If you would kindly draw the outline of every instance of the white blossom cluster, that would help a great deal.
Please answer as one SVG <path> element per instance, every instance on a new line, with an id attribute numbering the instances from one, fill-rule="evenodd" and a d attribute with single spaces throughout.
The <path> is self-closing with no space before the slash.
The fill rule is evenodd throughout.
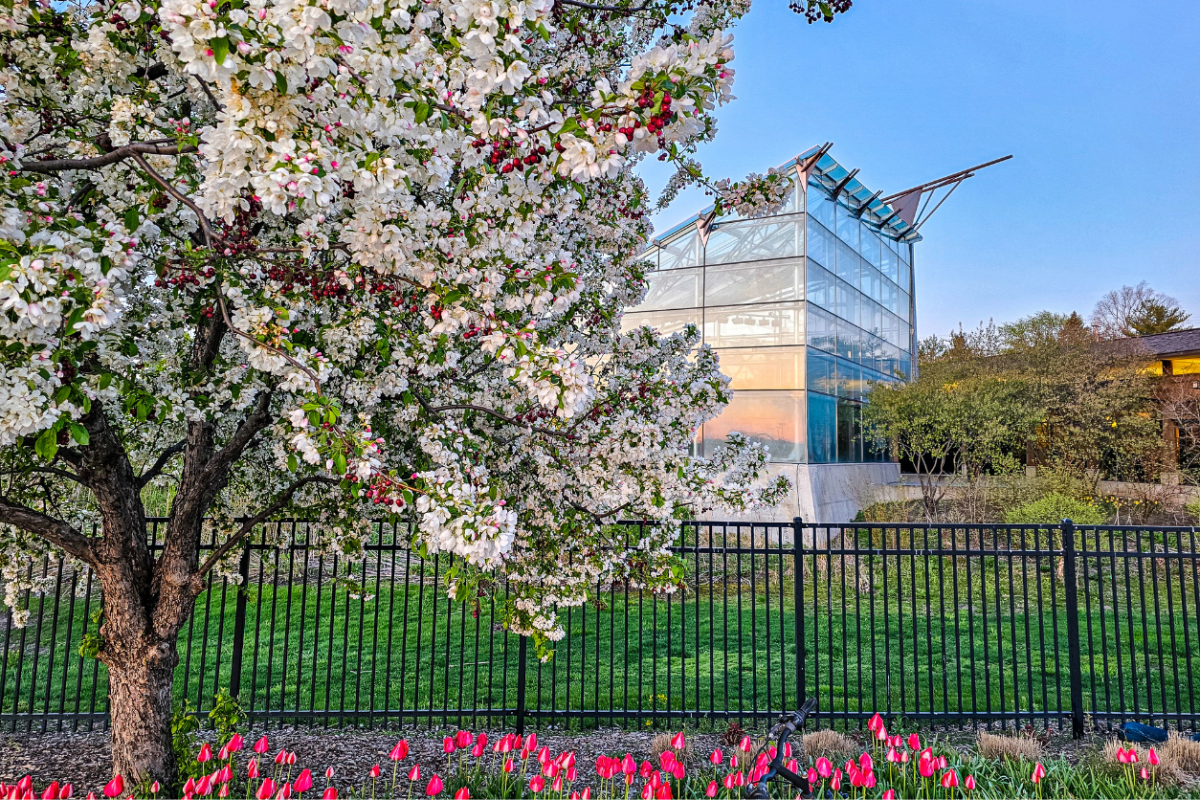
<path id="1" fill-rule="evenodd" d="M 695 330 L 665 337 L 645 328 L 621 333 L 621 312 L 645 291 L 637 256 L 648 239 L 650 202 L 635 169 L 647 155 L 673 162 L 703 183 L 693 150 L 714 131 L 711 111 L 732 97 L 732 38 L 724 31 L 749 8 L 745 0 L 703 3 L 684 28 L 662 22 L 684 6 L 671 0 L 611 15 L 552 0 L 130 0 L 73 10 L 21 0 L 0 0 L 0 179 L 5 187 L 0 215 L 0 494 L 34 505 L 51 495 L 65 454 L 90 446 L 86 427 L 102 412 L 137 471 L 150 469 L 171 443 L 202 422 L 226 443 L 263 407 L 272 421 L 248 443 L 208 511 L 218 541 L 277 496 L 319 521 L 323 548 L 360 555 L 375 520 L 402 516 L 416 520 L 416 545 L 462 558 L 451 593 L 475 597 L 501 575 L 515 591 L 508 624 L 544 643 L 562 636 L 556 609 L 585 602 L 590 586 L 618 581 L 669 592 L 679 579 L 668 550 L 680 520 L 720 505 L 736 508 L 778 501 L 785 485 L 762 480 L 766 451 L 737 437 L 714 459 L 688 456 L 693 431 L 730 402 L 728 383 Z M 787 187 L 777 175 L 715 185 L 724 206 L 749 217 L 781 203 Z M 149 485 L 168 490 L 183 478 L 169 457 Z M 626 517 L 650 521 L 636 543 L 612 523 Z"/>

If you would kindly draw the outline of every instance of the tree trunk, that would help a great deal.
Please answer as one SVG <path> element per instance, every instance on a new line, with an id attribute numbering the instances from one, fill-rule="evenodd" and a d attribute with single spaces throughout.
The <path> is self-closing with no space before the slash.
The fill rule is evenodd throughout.
<path id="1" fill-rule="evenodd" d="M 113 768 L 115 773 L 123 776 L 129 784 L 158 780 L 165 786 L 172 786 L 176 782 L 177 766 L 172 746 L 172 693 L 174 669 L 179 659 L 174 643 L 163 642 L 155 646 L 136 648 L 130 653 L 108 659 Z"/>

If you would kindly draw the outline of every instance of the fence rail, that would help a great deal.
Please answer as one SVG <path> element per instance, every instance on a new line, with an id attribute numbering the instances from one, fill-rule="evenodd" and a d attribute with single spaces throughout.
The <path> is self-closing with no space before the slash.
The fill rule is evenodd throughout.
<path id="1" fill-rule="evenodd" d="M 817 697 L 819 723 L 858 726 L 876 711 L 917 724 L 1038 725 L 1082 733 L 1087 722 L 1103 727 L 1131 718 L 1195 726 L 1200 680 L 1191 667 L 1200 663 L 1200 567 L 1194 529 L 1103 526 L 816 524 L 689 522 L 673 550 L 684 566 L 683 585 L 673 595 L 652 595 L 624 585 L 596 586 L 590 605 L 562 610 L 567 634 L 548 663 L 540 662 L 499 625 L 506 596 L 504 586 L 475 606 L 447 601 L 441 581 L 451 557 L 420 557 L 405 527 L 379 526 L 359 562 L 319 555 L 303 522 L 284 521 L 252 538 L 240 553 L 238 583 L 211 576 L 179 641 L 176 701 L 205 713 L 219 689 L 236 696 L 252 725 L 292 724 L 381 726 L 407 723 L 512 726 L 552 722 L 578 726 L 756 723 Z M 65 562 L 46 559 L 26 574 L 44 590 L 22 599 L 29 621 L 19 629 L 5 613 L 0 671 L 0 727 L 16 731 L 75 730 L 107 725 L 107 671 L 78 652 L 86 634 L 95 635 L 99 590 L 91 571 L 73 572 Z M 152 520 L 148 534 L 158 547 L 163 520 Z"/>

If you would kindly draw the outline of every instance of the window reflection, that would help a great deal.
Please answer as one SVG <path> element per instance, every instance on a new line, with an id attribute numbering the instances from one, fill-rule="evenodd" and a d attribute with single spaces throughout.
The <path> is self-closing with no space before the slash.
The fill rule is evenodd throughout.
<path id="1" fill-rule="evenodd" d="M 833 230 L 835 223 L 835 215 L 834 204 L 829 200 L 827 195 L 822 188 L 810 182 L 807 191 L 807 212 L 817 219 L 828 229 Z"/>
<path id="2" fill-rule="evenodd" d="M 836 295 L 835 286 L 835 278 L 823 268 L 810 261 L 807 266 L 807 287 L 806 300 L 811 303 L 830 310 L 834 308 Z"/>
<path id="3" fill-rule="evenodd" d="M 645 311 L 667 309 L 693 308 L 701 306 L 703 279 L 703 268 L 691 268 L 684 270 L 661 271 L 647 275 L 648 289 L 644 300 L 637 308 L 638 312 Z"/>
<path id="4" fill-rule="evenodd" d="M 860 263 L 860 288 L 863 294 L 872 299 L 878 301 L 880 297 L 882 278 L 878 270 L 864 262 Z"/>
<path id="5" fill-rule="evenodd" d="M 800 391 L 780 391 L 772 392 L 738 391 L 720 416 L 704 425 L 704 454 L 709 455 L 726 440 L 731 432 L 737 432 L 766 445 L 773 461 L 796 462 L 802 460 L 804 449 L 804 428 L 803 423 L 804 393 Z"/>
<path id="6" fill-rule="evenodd" d="M 749 261 L 800 255 L 802 243 L 798 239 L 802 235 L 798 220 L 791 220 L 783 222 L 752 220 L 721 224 L 709 237 L 705 250 L 705 263 L 709 265 Z"/>
<path id="7" fill-rule="evenodd" d="M 861 256 L 872 265 L 878 267 L 881 263 L 881 244 L 878 235 L 864 225 L 861 231 Z"/>
<path id="8" fill-rule="evenodd" d="M 858 361 L 861 354 L 861 332 L 855 325 L 839 320 L 837 324 L 837 333 L 836 354 L 851 361 Z"/>
<path id="9" fill-rule="evenodd" d="M 859 284 L 859 257 L 846 243 L 838 242 L 837 247 L 837 256 L 836 275 L 856 288 Z"/>
<path id="10" fill-rule="evenodd" d="M 705 301 L 707 305 L 727 305 L 792 301 L 804 299 L 803 273 L 803 261 L 797 257 L 783 261 L 752 262 L 708 267 L 706 272 Z"/>
<path id="11" fill-rule="evenodd" d="M 705 342 L 715 347 L 790 345 L 802 344 L 804 333 L 803 304 L 792 304 L 770 307 L 707 308 L 705 315 Z"/>
<path id="12" fill-rule="evenodd" d="M 834 316 L 828 312 L 810 305 L 808 309 L 807 330 L 807 344 L 811 347 L 819 348 L 831 352 L 835 350 L 836 340 L 836 324 Z"/>
<path id="13" fill-rule="evenodd" d="M 843 206 L 839 204 L 836 210 L 837 214 L 836 229 L 837 236 L 857 253 L 860 247 L 859 235 L 860 227 L 858 218 L 854 216 Z"/>
<path id="14" fill-rule="evenodd" d="M 807 418 L 808 454 L 810 463 L 833 463 L 836 458 L 836 442 L 837 402 L 833 397 L 809 391 L 807 398 Z"/>
<path id="15" fill-rule="evenodd" d="M 837 400 L 837 461 L 841 463 L 862 461 L 862 440 L 860 424 L 860 413 L 858 404 L 845 400 Z"/>
<path id="16" fill-rule="evenodd" d="M 667 335 L 681 331 L 689 324 L 699 327 L 702 323 L 701 311 L 697 309 L 677 311 L 661 311 L 626 313 L 622 320 L 622 331 L 628 331 L 639 326 L 648 325 L 662 334 Z"/>
<path id="17" fill-rule="evenodd" d="M 702 263 L 700 256 L 700 238 L 693 227 L 668 242 L 660 245 L 659 268 L 665 270 L 692 267 Z"/>
<path id="18" fill-rule="evenodd" d="M 834 267 L 835 256 L 834 251 L 836 238 L 810 214 L 808 218 L 807 231 L 807 255 L 810 260 L 814 260 L 832 271 Z"/>
<path id="19" fill-rule="evenodd" d="M 730 377 L 734 390 L 779 389 L 795 390 L 804 388 L 805 370 L 805 348 L 797 346 L 766 349 L 723 349 L 718 351 L 721 371 Z"/>
<path id="20" fill-rule="evenodd" d="M 836 315 L 842 319 L 847 320 L 857 325 L 859 321 L 859 292 L 844 281 L 839 280 L 836 282 L 837 288 L 835 311 Z"/>

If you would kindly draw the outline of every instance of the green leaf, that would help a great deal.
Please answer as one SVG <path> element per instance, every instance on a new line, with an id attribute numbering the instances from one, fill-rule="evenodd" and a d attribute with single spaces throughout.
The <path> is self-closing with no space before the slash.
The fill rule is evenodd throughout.
<path id="1" fill-rule="evenodd" d="M 230 43 L 227 37 L 209 39 L 209 45 L 213 52 L 213 56 L 215 61 L 218 65 L 223 64 L 229 53 L 230 49 Z"/>
<path id="2" fill-rule="evenodd" d="M 288 94 L 288 83 L 282 72 L 275 72 L 275 87 L 277 92 L 281 94 Z"/>
<path id="3" fill-rule="evenodd" d="M 55 428 L 51 428 L 42 432 L 36 441 L 35 446 L 35 452 L 47 461 L 53 460 L 57 452 L 58 447 L 57 442 L 57 432 Z"/>
<path id="4" fill-rule="evenodd" d="M 136 207 L 129 207 L 124 214 L 124 223 L 127 230 L 131 234 L 136 231 L 140 223 L 139 214 Z"/>
<path id="5" fill-rule="evenodd" d="M 290 472 L 295 473 L 298 469 L 298 460 L 295 454 L 293 453 L 288 455 L 288 468 Z"/>
<path id="6" fill-rule="evenodd" d="M 90 440 L 90 435 L 85 427 L 73 421 L 70 425 L 70 433 L 75 442 L 82 446 L 88 445 Z"/>
<path id="7" fill-rule="evenodd" d="M 99 385 L 100 390 L 103 391 L 107 389 L 111 384 L 113 380 L 113 375 L 109 373 L 105 373 L 100 376 Z"/>
<path id="8" fill-rule="evenodd" d="M 421 124 L 429 117 L 431 110 L 430 104 L 423 102 L 418 102 L 416 106 L 414 118 L 416 123 Z"/>
<path id="9" fill-rule="evenodd" d="M 344 454 L 339 452 L 334 457 L 333 462 L 334 460 L 333 470 L 335 474 L 340 475 L 345 474 L 347 466 L 346 462 L 346 458 Z"/>

